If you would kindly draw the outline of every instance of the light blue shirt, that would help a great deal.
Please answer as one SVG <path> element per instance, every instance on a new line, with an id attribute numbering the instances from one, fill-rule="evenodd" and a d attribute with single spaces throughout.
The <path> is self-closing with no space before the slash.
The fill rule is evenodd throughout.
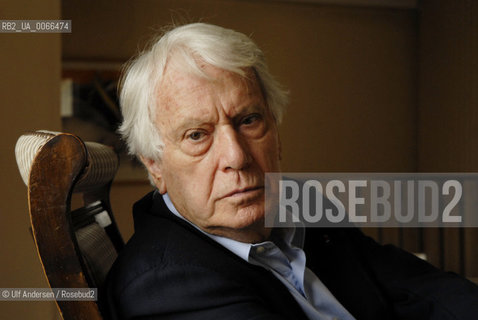
<path id="1" fill-rule="evenodd" d="M 163 198 L 169 210 L 178 217 L 190 223 L 196 228 L 247 262 L 253 264 L 258 265 L 270 271 L 284 284 L 303 310 L 309 319 L 331 320 L 336 319 L 347 320 L 351 320 L 355 319 L 338 301 L 314 273 L 306 267 L 306 256 L 302 249 L 304 240 L 304 233 L 299 231 L 305 230 L 292 228 L 286 229 L 275 229 L 271 236 L 271 241 L 253 244 L 236 241 L 231 239 L 210 234 L 205 232 L 187 220 L 176 210 L 167 193 L 163 197 Z"/>

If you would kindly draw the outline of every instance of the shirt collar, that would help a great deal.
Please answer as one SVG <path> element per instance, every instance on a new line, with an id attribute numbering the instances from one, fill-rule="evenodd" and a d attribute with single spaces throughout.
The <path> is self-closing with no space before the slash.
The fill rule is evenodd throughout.
<path id="1" fill-rule="evenodd" d="M 201 232 L 207 236 L 211 238 L 226 248 L 241 258 L 247 262 L 249 258 L 250 249 L 251 251 L 252 244 L 240 242 L 235 240 L 224 237 L 213 235 L 204 231 L 188 220 L 181 215 L 174 206 L 172 202 L 167 193 L 162 195 L 162 196 L 165 203 L 169 210 L 175 215 L 179 218 L 187 222 Z"/>
<path id="2" fill-rule="evenodd" d="M 162 196 L 165 203 L 168 208 L 174 215 L 190 224 L 198 230 L 238 256 L 249 263 L 249 259 L 252 247 L 262 245 L 260 244 L 254 244 L 241 242 L 228 238 L 211 234 L 204 231 L 194 224 L 185 218 L 178 212 L 167 193 L 162 195 Z M 304 234 L 301 229 L 291 228 L 273 229 L 274 237 L 282 239 L 289 247 L 291 244 L 303 248 Z"/>

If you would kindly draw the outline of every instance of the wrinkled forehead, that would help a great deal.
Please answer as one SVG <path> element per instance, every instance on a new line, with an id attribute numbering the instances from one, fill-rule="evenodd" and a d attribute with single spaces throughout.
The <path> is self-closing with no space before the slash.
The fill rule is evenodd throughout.
<path id="1" fill-rule="evenodd" d="M 257 78 L 255 71 L 251 68 L 242 69 L 242 74 L 237 73 L 216 67 L 200 61 L 196 61 L 199 71 L 194 68 L 187 68 L 182 64 L 172 60 L 165 68 L 162 79 L 157 89 L 157 96 L 158 106 L 162 106 L 169 105 L 173 100 L 179 102 L 183 96 L 188 95 L 196 91 L 200 91 L 207 87 L 210 90 L 224 90 L 233 91 L 237 90 L 247 95 L 257 95 L 263 98 L 263 91 Z"/>
<path id="2" fill-rule="evenodd" d="M 222 81 L 225 77 L 234 78 L 237 80 L 242 80 L 245 84 L 254 86 L 258 80 L 256 74 L 256 73 L 252 67 L 242 68 L 237 72 L 232 71 L 209 64 L 199 59 L 190 60 L 186 60 L 179 58 L 173 58 L 167 63 L 163 72 L 163 76 L 159 85 L 161 87 L 166 84 L 168 85 L 179 79 L 189 79 L 208 80 L 212 83 Z"/>

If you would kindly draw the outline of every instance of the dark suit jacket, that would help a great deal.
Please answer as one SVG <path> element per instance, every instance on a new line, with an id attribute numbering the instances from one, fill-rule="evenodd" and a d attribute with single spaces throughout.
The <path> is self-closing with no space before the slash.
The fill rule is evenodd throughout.
<path id="1" fill-rule="evenodd" d="M 125 319 L 304 319 L 305 315 L 285 286 L 269 272 L 260 267 L 249 264 L 171 213 L 164 203 L 161 196 L 150 193 L 134 205 L 135 233 L 114 265 L 109 275 L 106 288 L 107 308 L 112 318 Z M 317 229 L 307 229 L 305 250 L 307 258 L 307 265 L 323 282 L 335 296 L 356 318 L 369 320 L 378 319 L 478 319 L 478 287 L 454 274 L 441 272 L 425 262 L 395 247 L 379 245 L 355 228 L 335 229 Z"/>

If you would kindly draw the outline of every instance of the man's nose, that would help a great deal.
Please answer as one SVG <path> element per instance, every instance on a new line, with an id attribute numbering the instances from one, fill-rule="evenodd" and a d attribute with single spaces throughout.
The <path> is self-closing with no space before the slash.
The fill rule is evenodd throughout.
<path id="1" fill-rule="evenodd" d="M 249 153 L 248 146 L 243 136 L 239 133 L 231 126 L 225 126 L 218 135 L 217 140 L 217 149 L 219 154 L 219 158 L 220 164 L 222 170 L 240 170 L 245 168 L 251 161 L 251 157 Z"/>

